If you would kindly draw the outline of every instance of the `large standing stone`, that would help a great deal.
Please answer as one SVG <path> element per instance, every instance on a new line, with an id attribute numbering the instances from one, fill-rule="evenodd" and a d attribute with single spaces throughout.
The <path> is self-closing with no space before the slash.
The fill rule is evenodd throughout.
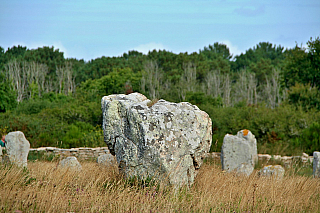
<path id="1" fill-rule="evenodd" d="M 74 171 L 80 171 L 82 170 L 82 166 L 81 165 L 77 159 L 76 157 L 72 156 L 73 157 L 68 157 L 64 159 L 59 162 L 58 168 L 64 169 L 68 169 Z"/>
<path id="2" fill-rule="evenodd" d="M 257 146 L 255 137 L 250 131 L 245 129 L 238 132 L 236 136 L 227 134 L 224 139 L 221 151 L 221 157 L 222 169 L 229 172 L 234 171 L 240 173 L 247 174 L 245 175 L 250 175 L 254 169 L 254 164 L 258 159 L 257 150 Z"/>
<path id="3" fill-rule="evenodd" d="M 152 106 L 148 106 L 149 101 L 144 95 L 137 93 L 133 93 L 128 95 L 113 95 L 102 97 L 103 126 L 105 141 L 109 148 L 111 153 L 116 156 L 120 170 L 127 176 L 140 176 L 144 177 L 149 176 L 156 177 L 163 180 L 167 178 L 171 184 L 181 185 L 193 183 L 196 172 L 200 167 L 206 154 L 210 149 L 212 137 L 212 124 L 208 114 L 198 108 L 198 107 L 185 102 L 181 103 L 171 103 L 164 100 L 160 100 Z"/>
<path id="4" fill-rule="evenodd" d="M 313 173 L 314 177 L 316 177 L 320 178 L 320 152 L 313 152 Z"/>
<path id="5" fill-rule="evenodd" d="M 30 147 L 30 143 L 29 142 L 21 131 L 17 131 L 15 132 L 11 132 L 7 134 L 5 138 L 6 142 L 6 149 L 9 161 L 11 163 L 21 166 L 27 167 L 27 159 Z"/>

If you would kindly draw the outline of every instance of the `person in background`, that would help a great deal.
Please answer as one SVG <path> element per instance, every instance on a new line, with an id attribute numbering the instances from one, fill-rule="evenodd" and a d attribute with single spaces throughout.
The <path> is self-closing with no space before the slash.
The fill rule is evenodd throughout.
<path id="1" fill-rule="evenodd" d="M 0 141 L 0 145 L 1 147 L 5 147 L 5 135 L 2 135 L 2 137 Z"/>

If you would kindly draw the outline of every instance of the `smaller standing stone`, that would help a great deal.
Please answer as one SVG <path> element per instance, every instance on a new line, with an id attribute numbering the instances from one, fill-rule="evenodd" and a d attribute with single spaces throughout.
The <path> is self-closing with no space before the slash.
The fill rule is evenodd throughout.
<path id="1" fill-rule="evenodd" d="M 268 166 L 264 166 L 259 172 L 259 175 L 265 177 L 273 177 L 279 179 L 283 178 L 283 177 L 285 173 L 285 169 L 280 165 L 266 165 Z"/>
<path id="2" fill-rule="evenodd" d="M 320 152 L 315 152 L 317 151 L 313 152 L 313 176 L 319 178 L 320 178 Z"/>
<path id="3" fill-rule="evenodd" d="M 113 154 L 107 153 L 109 154 L 104 154 L 98 157 L 97 159 L 97 163 L 100 165 L 106 166 L 108 167 L 119 166 L 117 165 L 117 161 L 115 157 L 116 156 L 111 155 Z"/>
<path id="4" fill-rule="evenodd" d="M 248 177 L 254 169 L 255 162 L 258 160 L 257 150 L 257 146 L 255 137 L 250 131 L 245 129 L 238 132 L 236 136 L 227 134 L 224 139 L 221 151 L 221 158 L 222 170 L 229 172 L 234 171 L 241 174 L 246 174 Z"/>
<path id="5" fill-rule="evenodd" d="M 60 161 L 58 167 L 64 169 L 64 168 L 69 169 L 75 171 L 81 171 L 82 167 L 80 163 L 78 162 L 77 158 L 73 156 L 74 157 L 68 157 Z"/>
<path id="6" fill-rule="evenodd" d="M 6 136 L 5 141 L 6 139 L 6 149 L 9 161 L 11 163 L 15 164 L 19 166 L 27 167 L 27 159 L 30 148 L 30 144 L 28 140 L 26 139 L 24 134 L 20 131 L 15 131 L 17 132 L 11 132 L 7 135 Z"/>

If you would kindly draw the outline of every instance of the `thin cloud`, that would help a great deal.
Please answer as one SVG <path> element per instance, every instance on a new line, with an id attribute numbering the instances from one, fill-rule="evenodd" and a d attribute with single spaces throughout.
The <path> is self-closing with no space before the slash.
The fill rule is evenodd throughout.
<path id="1" fill-rule="evenodd" d="M 230 53 L 233 55 L 233 59 L 236 55 L 241 55 L 239 54 L 246 52 L 244 51 L 239 49 L 238 46 L 234 45 L 228 40 L 225 40 L 221 42 L 226 45 L 229 49 Z"/>
<path id="2" fill-rule="evenodd" d="M 263 5 L 259 6 L 245 6 L 235 9 L 234 12 L 239 15 L 249 17 L 255 17 L 261 15 L 265 13 L 265 6 Z"/>

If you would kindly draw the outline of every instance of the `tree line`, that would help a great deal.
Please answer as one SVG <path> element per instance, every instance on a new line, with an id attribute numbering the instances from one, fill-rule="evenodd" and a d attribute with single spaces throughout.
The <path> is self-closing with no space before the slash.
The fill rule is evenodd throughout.
<path id="1" fill-rule="evenodd" d="M 102 96 L 118 93 L 140 92 L 153 100 L 162 98 L 174 102 L 187 101 L 197 105 L 208 113 L 213 120 L 213 139 L 218 142 L 212 146 L 212 151 L 219 151 L 225 133 L 235 133 L 242 128 L 250 128 L 260 140 L 258 146 L 260 152 L 273 150 L 278 146 L 279 152 L 290 153 L 304 151 L 310 152 L 314 149 L 320 149 L 320 136 L 315 135 L 319 127 L 318 121 L 320 105 L 320 55 L 320 38 L 309 39 L 306 48 L 297 45 L 290 49 L 267 42 L 262 42 L 242 53 L 233 57 L 226 45 L 217 42 L 201 49 L 197 52 L 176 54 L 165 50 L 153 50 L 145 54 L 132 50 L 118 57 L 102 57 L 87 61 L 64 57 L 64 53 L 53 47 L 42 47 L 31 49 L 18 45 L 5 50 L 0 46 L 0 130 L 24 130 L 31 140 L 31 146 L 56 146 L 67 147 L 104 145 L 96 142 L 102 135 L 100 101 Z M 294 124 L 286 124 L 284 115 L 293 116 Z M 308 144 L 300 142 L 303 137 L 308 138 Z M 260 120 L 254 116 L 264 117 L 266 120 Z M 235 117 L 238 121 L 231 122 Z M 263 116 L 269 112 L 269 117 Z"/>

